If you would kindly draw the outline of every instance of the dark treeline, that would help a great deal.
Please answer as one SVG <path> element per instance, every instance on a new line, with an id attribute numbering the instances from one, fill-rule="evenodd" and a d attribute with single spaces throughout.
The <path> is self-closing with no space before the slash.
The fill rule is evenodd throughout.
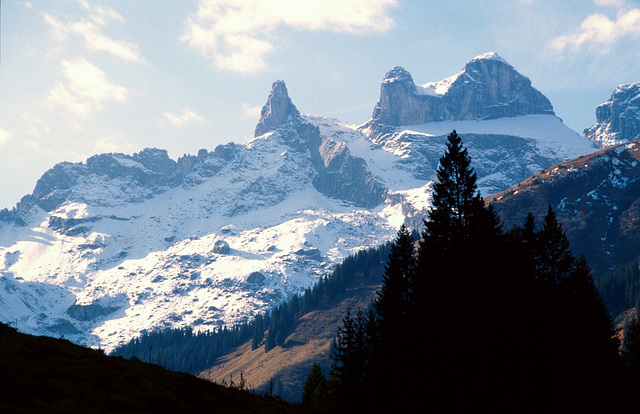
<path id="1" fill-rule="evenodd" d="M 630 309 L 640 305 L 640 269 L 637 261 L 626 266 L 622 266 L 610 272 L 598 277 L 596 284 L 602 298 L 613 318 Z"/>
<path id="2" fill-rule="evenodd" d="M 191 328 L 173 329 L 165 329 L 145 333 L 112 351 L 112 355 L 128 358 L 135 357 L 142 361 L 159 365 L 172 370 L 194 374 L 202 372 L 214 365 L 217 358 L 226 354 L 236 347 L 251 340 L 253 350 L 263 345 L 266 353 L 276 346 L 281 346 L 286 338 L 293 330 L 299 318 L 310 311 L 316 310 L 331 302 L 339 295 L 344 294 L 346 288 L 356 276 L 380 282 L 381 269 L 389 254 L 391 242 L 375 248 L 366 249 L 346 258 L 328 275 L 323 277 L 314 286 L 307 288 L 301 295 L 295 295 L 289 300 L 278 305 L 271 311 L 258 315 L 250 321 L 236 325 L 230 328 L 224 327 L 218 330 L 196 333 Z"/>
<path id="3" fill-rule="evenodd" d="M 265 350 L 267 352 L 277 346 L 282 346 L 286 337 L 293 331 L 299 318 L 309 312 L 319 309 L 324 305 L 331 302 L 340 295 L 344 294 L 346 288 L 352 281 L 356 275 L 369 279 L 380 281 L 381 266 L 387 259 L 390 249 L 390 242 L 375 248 L 366 249 L 344 259 L 342 263 L 338 265 L 330 275 L 322 278 L 313 287 L 307 288 L 302 295 L 295 295 L 288 301 L 277 306 L 265 316 L 255 320 L 262 319 L 262 325 L 253 337 L 253 350 L 262 345 L 261 341 L 266 331 L 266 336 L 264 340 Z"/>
<path id="4" fill-rule="evenodd" d="M 640 404 L 634 393 L 639 384 L 640 348 L 640 326 L 635 318 L 626 330 L 622 349 L 614 331 L 611 319 L 595 287 L 590 268 L 582 255 L 575 257 L 551 206 L 540 226 L 529 213 L 521 225 L 505 231 L 491 206 L 486 206 L 479 194 L 470 158 L 455 130 L 449 136 L 445 153 L 440 161 L 434 190 L 433 207 L 425 221 L 425 228 L 417 248 L 405 227 L 401 228 L 391 248 L 380 291 L 371 309 L 351 312 L 345 316 L 332 347 L 332 365 L 327 379 L 317 363 L 310 371 L 303 391 L 303 403 L 326 408 L 330 412 L 461 412 L 483 409 L 493 412 L 611 412 L 623 407 L 637 411 Z"/>

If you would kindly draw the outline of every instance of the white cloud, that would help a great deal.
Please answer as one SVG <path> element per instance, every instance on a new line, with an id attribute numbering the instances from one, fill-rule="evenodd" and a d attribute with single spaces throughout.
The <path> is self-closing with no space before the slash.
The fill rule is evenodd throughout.
<path id="1" fill-rule="evenodd" d="M 297 30 L 318 31 L 326 31 L 357 34 L 387 31 L 393 24 L 393 20 L 388 15 L 389 9 L 396 5 L 396 0 L 273 0 L 268 2 L 259 0 L 200 0 L 198 12 L 186 22 L 186 33 L 181 39 L 205 56 L 213 60 L 214 64 L 220 68 L 242 72 L 255 72 L 265 67 L 264 56 L 274 48 L 269 39 L 277 27 L 286 26 Z"/>
<path id="2" fill-rule="evenodd" d="M 622 7 L 626 4 L 626 0 L 594 0 L 594 4 L 601 7 Z"/>
<path id="3" fill-rule="evenodd" d="M 248 103 L 243 103 L 241 107 L 241 114 L 243 118 L 255 119 L 259 119 L 261 114 L 262 107 L 260 106 L 253 106 Z"/>
<path id="4" fill-rule="evenodd" d="M 66 81 L 60 81 L 48 92 L 48 102 L 54 105 L 63 107 L 79 115 L 85 115 L 96 109 L 101 109 L 104 102 L 111 101 L 121 102 L 126 100 L 127 94 L 127 89 L 121 86 L 108 81 L 104 72 L 100 69 L 85 59 L 80 58 L 73 61 L 61 60 Z"/>
<path id="5" fill-rule="evenodd" d="M 131 153 L 135 151 L 135 147 L 128 141 L 124 139 L 118 137 L 114 135 L 108 135 L 93 141 L 93 144 L 91 148 L 91 153 Z"/>
<path id="6" fill-rule="evenodd" d="M 200 116 L 187 107 L 183 111 L 181 114 L 175 114 L 170 112 L 166 112 L 162 115 L 172 124 L 177 126 L 185 124 L 192 121 L 203 121 L 204 119 Z"/>
<path id="7" fill-rule="evenodd" d="M 44 20 L 52 29 L 55 35 L 59 39 L 64 39 L 71 35 L 75 35 L 79 36 L 84 40 L 86 47 L 92 50 L 96 50 L 106 52 L 121 59 L 131 62 L 140 63 L 144 62 L 136 46 L 126 42 L 113 40 L 105 35 L 101 32 L 102 28 L 112 21 L 124 22 L 124 18 L 112 9 L 98 6 L 92 8 L 87 2 L 81 2 L 81 4 L 88 13 L 87 17 L 75 21 L 63 22 L 46 13 L 44 15 Z"/>
<path id="8" fill-rule="evenodd" d="M 628 10 L 620 10 L 614 20 L 604 14 L 598 13 L 589 15 L 582 23 L 579 29 L 572 33 L 555 37 L 551 42 L 550 45 L 553 50 L 560 53 L 565 52 L 576 53 L 583 52 L 608 53 L 614 45 L 622 41 L 629 40 L 633 41 L 640 39 L 640 9 L 635 8 Z"/>
<path id="9" fill-rule="evenodd" d="M 0 128 L 0 148 L 10 140 L 12 136 L 12 132 L 4 129 L 2 128 Z"/>

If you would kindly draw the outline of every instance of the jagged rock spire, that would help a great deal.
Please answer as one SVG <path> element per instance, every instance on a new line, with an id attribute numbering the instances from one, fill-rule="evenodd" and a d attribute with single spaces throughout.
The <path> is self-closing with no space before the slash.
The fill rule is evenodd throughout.
<path id="1" fill-rule="evenodd" d="M 285 82 L 281 80 L 276 80 L 272 86 L 272 90 L 269 95 L 267 101 L 263 107 L 261 113 L 261 117 L 256 127 L 254 136 L 258 136 L 270 131 L 279 126 L 297 119 L 301 115 L 289 97 Z"/>

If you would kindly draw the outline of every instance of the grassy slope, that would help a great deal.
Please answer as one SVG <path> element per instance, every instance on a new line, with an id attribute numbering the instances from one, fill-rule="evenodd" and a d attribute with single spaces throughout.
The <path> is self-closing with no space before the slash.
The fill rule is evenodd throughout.
<path id="1" fill-rule="evenodd" d="M 158 366 L 120 358 L 104 356 L 102 352 L 74 345 L 67 341 L 45 337 L 36 337 L 22 334 L 0 323 L 0 413 L 62 412 L 67 413 L 117 412 L 136 413 L 188 412 L 243 413 L 288 413 L 301 412 L 299 407 L 237 390 L 226 388 L 192 376 L 168 371 Z"/>
<path id="2" fill-rule="evenodd" d="M 382 267 L 374 275 L 374 277 L 366 278 L 362 276 L 356 277 L 348 289 L 334 301 L 327 303 L 319 310 L 308 313 L 297 322 L 295 330 L 287 337 L 283 346 L 274 348 L 265 354 L 263 346 L 251 351 L 251 340 L 218 360 L 218 364 L 202 374 L 220 384 L 223 380 L 228 383 L 230 378 L 237 382 L 242 372 L 250 387 L 262 391 L 273 378 L 275 394 L 289 401 L 300 401 L 302 388 L 313 362 L 318 361 L 327 372 L 330 362 L 329 354 L 332 341 L 348 309 L 354 312 L 358 309 L 366 309 L 371 303 L 380 286 Z"/>

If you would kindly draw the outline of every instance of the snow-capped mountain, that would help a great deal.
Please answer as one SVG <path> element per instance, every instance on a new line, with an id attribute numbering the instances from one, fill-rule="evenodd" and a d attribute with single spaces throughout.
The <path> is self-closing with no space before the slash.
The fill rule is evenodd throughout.
<path id="1" fill-rule="evenodd" d="M 206 329 L 242 321 L 311 286 L 345 256 L 392 239 L 402 222 L 418 229 L 430 205 L 431 183 L 448 134 L 454 129 L 461 135 L 472 157 L 485 196 L 507 188 L 545 167 L 594 151 L 594 144 L 565 126 L 542 94 L 530 87 L 530 81 L 494 53 L 475 57 L 460 73 L 443 81 L 412 88 L 413 82 L 405 69 L 393 68 L 382 81 L 381 96 L 370 121 L 358 127 L 333 119 L 301 114 L 290 99 L 284 82 L 276 81 L 264 107 L 253 139 L 241 144 L 229 143 L 172 161 L 164 150 L 148 149 L 132 155 L 111 153 L 93 156 L 83 163 L 62 163 L 49 170 L 13 210 L 0 212 L 0 318 L 27 333 L 63 336 L 75 342 L 110 349 L 145 330 L 184 326 Z M 389 99 L 389 90 L 402 77 L 406 97 Z M 415 105 L 427 96 L 430 104 Z M 443 105 L 429 107 L 437 99 Z M 404 114 L 394 118 L 384 114 Z"/>
<path id="2" fill-rule="evenodd" d="M 620 85 L 612 94 L 609 100 L 599 105 L 596 109 L 596 124 L 584 131 L 585 136 L 595 143 L 599 148 L 603 148 L 640 139 L 640 82 L 636 82 L 628 85 Z"/>
<path id="3" fill-rule="evenodd" d="M 481 120 L 520 116 L 533 114 L 554 115 L 552 105 L 544 95 L 531 86 L 531 81 L 519 73 L 507 62 L 495 53 L 488 53 L 476 57 L 467 63 L 459 73 L 438 82 L 431 82 L 421 85 L 416 85 L 408 71 L 398 65 L 387 73 L 382 83 L 380 100 L 374 109 L 371 123 L 381 124 L 393 126 L 410 125 L 451 120 Z"/>
<path id="4" fill-rule="evenodd" d="M 516 71 L 508 62 L 495 53 L 487 53 L 474 58 L 457 74 L 441 81 L 416 85 L 408 71 L 396 66 L 387 73 L 382 83 L 380 99 L 374 109 L 372 119 L 359 128 L 376 146 L 399 156 L 398 167 L 408 170 L 419 179 L 430 180 L 434 175 L 446 135 L 454 129 L 461 134 L 473 160 L 481 193 L 486 196 L 505 189 L 557 162 L 592 152 L 596 149 L 595 145 L 563 124 L 562 120 L 554 115 L 552 106 L 548 99 L 532 86 L 530 80 Z"/>

